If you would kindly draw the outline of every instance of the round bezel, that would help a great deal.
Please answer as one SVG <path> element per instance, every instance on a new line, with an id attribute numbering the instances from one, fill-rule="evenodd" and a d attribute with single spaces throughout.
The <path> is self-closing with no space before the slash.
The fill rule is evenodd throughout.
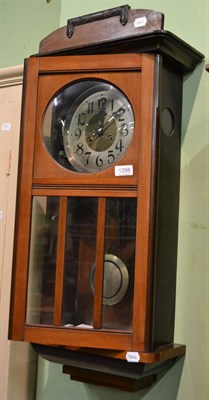
<path id="1" fill-rule="evenodd" d="M 134 128 L 134 113 L 130 102 L 125 94 L 115 86 L 108 82 L 100 80 L 85 79 L 76 82 L 62 89 L 50 102 L 45 112 L 42 125 L 44 141 L 49 152 L 55 160 L 64 167 L 76 172 L 95 173 L 110 167 L 119 161 L 126 151 L 129 146 L 133 136 Z"/>

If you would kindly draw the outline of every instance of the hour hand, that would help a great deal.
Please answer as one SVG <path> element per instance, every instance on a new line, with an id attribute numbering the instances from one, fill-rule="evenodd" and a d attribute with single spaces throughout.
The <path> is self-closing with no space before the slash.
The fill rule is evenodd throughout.
<path id="1" fill-rule="evenodd" d="M 99 117 L 99 127 L 95 133 L 91 136 L 91 142 L 93 143 L 98 137 L 103 136 L 103 135 L 105 131 L 113 122 L 114 121 L 118 119 L 123 115 L 125 110 L 124 109 L 125 104 L 124 104 L 115 111 L 112 114 L 105 122 L 105 118 L 107 114 L 103 107 L 98 113 Z"/>
<path id="2" fill-rule="evenodd" d="M 99 123 L 100 127 L 103 127 L 104 125 L 105 116 L 107 115 L 107 114 L 104 108 L 103 108 L 99 111 L 98 115 Z"/>
<path id="3" fill-rule="evenodd" d="M 107 114 L 104 108 L 101 108 L 101 109 L 98 114 L 98 124 L 99 128 L 96 133 L 97 136 L 99 136 L 103 134 L 104 126 L 104 121 Z"/>
<path id="4" fill-rule="evenodd" d="M 99 112 L 98 111 L 97 119 L 98 117 L 97 123 L 98 128 L 97 130 L 92 132 L 89 136 L 87 141 L 92 144 L 98 138 L 102 136 L 103 136 L 105 126 L 104 125 L 104 121 L 107 114 L 104 108 L 101 108 Z"/>

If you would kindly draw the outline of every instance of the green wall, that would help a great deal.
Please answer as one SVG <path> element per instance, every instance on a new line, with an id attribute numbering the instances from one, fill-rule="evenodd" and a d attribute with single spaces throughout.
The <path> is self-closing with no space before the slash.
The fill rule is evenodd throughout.
<path id="1" fill-rule="evenodd" d="M 61 0 L 52 0 L 48 3 L 47 0 L 0 0 L 0 68 L 23 64 L 25 58 L 38 52 L 40 40 L 54 30 L 59 27 L 61 3 Z"/>
<path id="2" fill-rule="evenodd" d="M 182 133 L 181 181 L 177 290 L 175 336 L 175 343 L 183 343 L 187 345 L 187 353 L 185 358 L 181 360 L 160 379 L 158 383 L 149 390 L 132 394 L 122 393 L 115 390 L 70 381 L 69 377 L 62 374 L 61 366 L 47 362 L 40 358 L 39 363 L 36 400 L 128 400 L 142 399 L 147 400 L 208 400 L 209 396 L 209 258 L 208 248 L 209 238 L 208 232 L 209 222 L 209 161 L 209 73 L 205 72 L 204 64 L 209 62 L 209 0 L 181 0 L 137 1 L 131 0 L 127 2 L 134 8 L 147 8 L 162 11 L 165 15 L 165 29 L 171 31 L 197 49 L 205 54 L 206 60 L 191 74 L 187 74 L 184 79 Z M 53 0 L 49 3 L 45 1 L 28 1 L 8 0 L 0 3 L 3 14 L 1 29 L 1 39 L 3 34 L 3 55 L 2 66 L 21 64 L 24 57 L 37 52 L 39 40 L 59 26 L 67 25 L 65 21 L 69 18 L 121 5 L 121 1 L 111 0 L 99 0 L 95 1 L 81 0 L 74 1 L 68 0 L 57 1 Z M 15 38 L 12 34 L 12 29 L 15 25 Z"/>

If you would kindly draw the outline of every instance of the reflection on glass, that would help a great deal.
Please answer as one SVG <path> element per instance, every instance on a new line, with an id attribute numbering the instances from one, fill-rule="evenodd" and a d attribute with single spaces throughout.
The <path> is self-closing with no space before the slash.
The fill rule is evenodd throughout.
<path id="1" fill-rule="evenodd" d="M 105 237 L 105 248 L 104 271 L 103 292 L 102 325 L 103 328 L 120 330 L 131 330 L 132 324 L 132 310 L 133 296 L 134 274 L 135 243 L 136 231 L 136 199 L 124 198 L 107 198 Z"/>
<path id="2" fill-rule="evenodd" d="M 55 283 L 56 260 L 57 246 L 58 213 L 59 207 L 59 197 L 53 197 L 37 196 L 33 198 L 32 212 L 31 233 L 29 267 L 28 292 L 27 303 L 27 310 L 26 323 L 31 324 L 53 324 L 53 319 L 54 295 Z"/>
<path id="3" fill-rule="evenodd" d="M 43 138 L 47 149 L 54 160 L 64 167 L 70 170 L 75 170 L 73 166 L 69 160 L 66 154 L 63 141 L 63 135 L 65 130 L 66 122 L 73 115 L 75 111 L 75 105 L 77 100 L 82 97 L 83 101 L 87 97 L 89 89 L 95 88 L 101 86 L 101 81 L 97 80 L 90 79 L 86 80 L 78 81 L 63 88 L 52 98 L 45 111 L 43 120 L 42 124 L 42 128 Z"/>
<path id="4" fill-rule="evenodd" d="M 65 247 L 61 325 L 65 327 L 71 327 L 92 328 L 94 311 L 95 273 L 96 264 L 96 247 L 97 241 L 98 197 L 67 197 L 66 234 Z M 130 331 L 132 327 L 132 311 L 134 276 L 135 243 L 136 229 L 136 199 L 131 198 L 106 198 L 105 226 L 100 227 L 105 232 L 104 254 L 103 292 L 102 311 L 102 324 L 101 328 L 106 329 L 123 330 Z M 38 324 L 53 325 L 54 317 L 55 286 L 59 211 L 59 197 L 34 196 L 33 200 L 32 211 L 30 250 L 26 324 Z"/>
<path id="5" fill-rule="evenodd" d="M 68 198 L 67 225 L 65 259 L 65 264 L 63 288 L 62 325 L 67 327 L 74 326 L 91 327 L 93 323 L 93 294 L 90 285 L 90 279 L 91 269 L 96 257 L 97 212 L 98 208 L 98 198 L 73 197 L 75 198 Z"/>

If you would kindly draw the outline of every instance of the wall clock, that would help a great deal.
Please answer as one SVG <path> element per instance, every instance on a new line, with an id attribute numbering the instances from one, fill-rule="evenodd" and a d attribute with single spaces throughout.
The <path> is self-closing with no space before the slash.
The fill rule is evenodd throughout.
<path id="1" fill-rule="evenodd" d="M 203 56 L 171 33 L 162 30 L 163 18 L 162 14 L 146 10 L 131 10 L 126 6 L 119 9 L 122 21 L 118 20 L 118 8 L 73 21 L 74 33 L 69 35 L 69 27 L 55 32 L 41 42 L 39 54 L 26 59 L 22 121 L 21 159 L 19 173 L 19 184 L 11 309 L 10 339 L 30 341 L 38 352 L 48 359 L 62 363 L 65 371 L 75 379 L 133 390 L 150 385 L 156 378 L 156 365 L 161 370 L 170 366 L 177 357 L 185 353 L 185 346 L 173 344 L 175 308 L 175 292 L 177 248 L 182 84 L 183 73 L 194 69 Z M 85 42 L 86 32 L 90 32 L 89 41 Z M 117 32 L 111 33 L 110 28 L 113 24 Z"/>

